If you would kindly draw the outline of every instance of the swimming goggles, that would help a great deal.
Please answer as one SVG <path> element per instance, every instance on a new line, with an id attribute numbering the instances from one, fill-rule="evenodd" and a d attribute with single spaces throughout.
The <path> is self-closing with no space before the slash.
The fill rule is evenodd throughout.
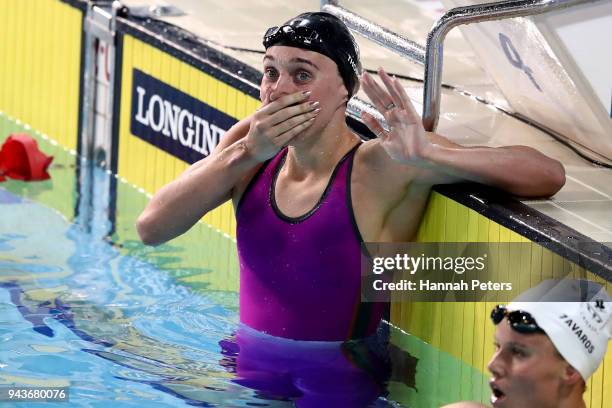
<path id="1" fill-rule="evenodd" d="M 312 28 L 304 26 L 295 27 L 290 25 L 284 25 L 282 26 L 275 26 L 270 28 L 265 32 L 263 42 L 264 47 L 266 48 L 282 39 L 289 39 L 290 41 L 300 43 L 306 45 L 323 44 L 323 41 L 319 34 Z"/>
<path id="2" fill-rule="evenodd" d="M 506 307 L 498 304 L 491 312 L 491 318 L 494 324 L 497 325 L 506 317 L 511 328 L 518 332 L 523 334 L 544 333 L 544 332 L 537 324 L 534 318 L 527 312 L 518 310 L 512 311 L 508 311 Z"/>

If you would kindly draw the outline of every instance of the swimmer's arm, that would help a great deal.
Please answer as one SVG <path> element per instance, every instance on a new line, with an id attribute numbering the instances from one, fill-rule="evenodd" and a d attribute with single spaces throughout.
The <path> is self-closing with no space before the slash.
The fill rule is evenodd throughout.
<path id="1" fill-rule="evenodd" d="M 565 184 L 565 171 L 561 163 L 527 146 L 511 146 L 495 148 L 485 147 L 462 147 L 435 133 L 425 132 L 421 120 L 399 80 L 391 78 L 380 68 L 379 74 L 386 88 L 386 91 L 367 73 L 362 76 L 362 83 L 364 90 L 379 111 L 383 113 L 389 127 L 387 131 L 373 116 L 362 112 L 363 121 L 377 137 L 378 144 L 387 155 L 379 155 L 375 162 L 380 164 L 384 162 L 388 164 L 387 173 L 391 177 L 400 177 L 400 183 L 407 187 L 414 181 L 430 184 L 449 183 L 460 181 L 474 181 L 500 188 L 512 194 L 525 197 L 541 197 L 554 195 Z M 419 170 L 415 181 L 415 169 Z"/>
<path id="2" fill-rule="evenodd" d="M 186 170 L 175 180 L 164 186 L 154 195 L 137 221 L 136 227 L 142 241 L 147 245 L 158 245 L 174 238 L 184 233 L 188 230 L 208 212 L 225 202 L 231 197 L 233 187 L 250 170 L 261 163 L 250 155 L 243 137 L 248 133 L 251 116 L 235 124 L 224 136 L 211 155 L 195 163 Z"/>
<path id="3" fill-rule="evenodd" d="M 426 133 L 431 143 L 423 153 L 422 161 L 424 171 L 420 173 L 420 180 L 433 184 L 439 184 L 463 181 L 475 181 L 502 189 L 514 195 L 525 197 L 550 197 L 560 190 L 565 183 L 565 171 L 563 165 L 558 161 L 551 158 L 528 146 L 480 147 L 464 147 L 450 141 L 442 136 L 435 133 Z"/>
<path id="4" fill-rule="evenodd" d="M 311 125 L 319 111 L 314 104 L 308 101 L 309 92 L 297 92 L 280 98 L 263 106 L 250 117 L 239 122 L 226 133 L 213 153 L 208 157 L 191 166 L 177 179 L 160 189 L 154 196 L 138 219 L 136 227 L 142 241 L 148 245 L 157 245 L 183 234 L 207 213 L 231 198 L 234 188 L 240 181 L 244 181 L 258 166 L 274 156 L 279 150 Z"/>

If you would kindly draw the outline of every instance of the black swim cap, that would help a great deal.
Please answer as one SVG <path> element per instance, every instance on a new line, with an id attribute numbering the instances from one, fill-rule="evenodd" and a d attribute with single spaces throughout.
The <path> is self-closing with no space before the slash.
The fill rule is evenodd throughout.
<path id="1" fill-rule="evenodd" d="M 317 52 L 326 56 L 333 60 L 336 64 L 348 93 L 349 98 L 353 96 L 359 88 L 359 76 L 361 72 L 361 67 L 359 59 L 359 49 L 353 37 L 344 23 L 334 15 L 324 12 L 306 12 L 288 21 L 279 27 L 272 27 L 267 30 L 264 36 L 263 43 L 265 49 L 275 45 L 291 46 Z"/>

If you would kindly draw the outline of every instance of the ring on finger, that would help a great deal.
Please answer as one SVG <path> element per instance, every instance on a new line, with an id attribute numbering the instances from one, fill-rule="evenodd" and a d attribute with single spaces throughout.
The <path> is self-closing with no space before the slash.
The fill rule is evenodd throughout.
<path id="1" fill-rule="evenodd" d="M 390 103 L 386 105 L 385 104 L 385 108 L 387 111 L 392 109 L 396 107 L 396 105 L 392 102 Z"/>

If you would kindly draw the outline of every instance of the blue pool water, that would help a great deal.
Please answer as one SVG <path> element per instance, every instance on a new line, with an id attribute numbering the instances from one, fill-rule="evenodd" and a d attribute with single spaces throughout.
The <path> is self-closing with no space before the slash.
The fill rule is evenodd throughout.
<path id="1" fill-rule="evenodd" d="M 60 212 L 10 191 L 0 183 L 0 385 L 70 387 L 70 407 L 114 407 L 218 406 L 224 407 L 283 406 L 348 406 L 345 397 L 371 391 L 356 371 L 347 367 L 340 353 L 317 349 L 297 349 L 288 343 L 277 343 L 239 330 L 237 310 L 237 294 L 233 292 L 199 292 L 178 283 L 165 271 L 139 257 L 124 255 L 105 238 L 109 228 L 104 206 L 79 207 L 75 220 L 68 220 Z M 65 403 L 14 403 L 18 407 L 66 407 Z M 106 173 L 95 168 L 91 175 L 102 183 L 109 182 Z M 381 397 L 368 406 L 398 406 Z M 249 350 L 251 360 L 239 362 L 237 355 L 245 352 L 241 347 Z M 100 195 L 106 189 L 94 189 L 89 194 Z M 240 364 L 245 379 L 235 373 Z M 328 388 L 312 382 L 328 382 Z M 314 395 L 322 389 L 329 394 Z M 311 399 L 310 403 L 304 402 L 306 393 Z"/>

